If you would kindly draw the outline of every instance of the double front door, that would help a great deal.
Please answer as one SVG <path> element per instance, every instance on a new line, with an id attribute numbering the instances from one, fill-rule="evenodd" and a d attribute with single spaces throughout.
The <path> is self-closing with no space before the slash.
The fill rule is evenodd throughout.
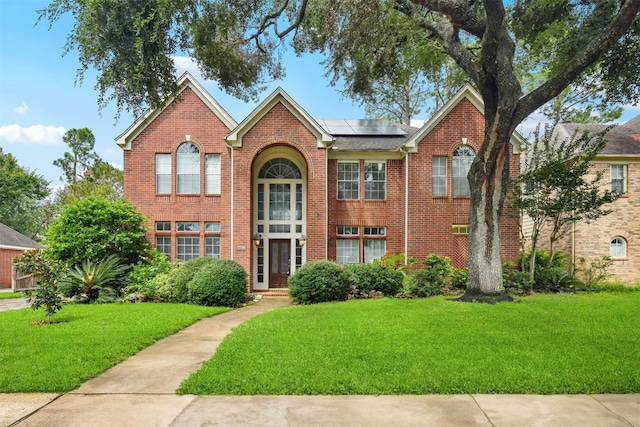
<path id="1" fill-rule="evenodd" d="M 291 269 L 291 262 L 290 249 L 291 241 L 287 239 L 275 239 L 273 240 L 269 240 L 269 262 L 270 266 L 269 271 L 269 287 L 274 288 L 278 288 L 287 287 L 287 282 Z"/>

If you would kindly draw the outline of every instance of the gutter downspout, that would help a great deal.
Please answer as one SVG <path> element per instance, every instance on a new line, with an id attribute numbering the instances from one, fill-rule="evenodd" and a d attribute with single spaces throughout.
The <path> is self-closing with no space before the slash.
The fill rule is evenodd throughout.
<path id="1" fill-rule="evenodd" d="M 404 227 L 404 241 L 405 239 L 404 246 L 405 258 L 404 262 L 406 266 L 408 263 L 408 221 L 409 213 L 408 215 L 409 203 L 409 159 L 408 152 L 405 152 L 405 204 Z"/>
<path id="2" fill-rule="evenodd" d="M 233 146 L 229 145 L 230 150 L 231 164 L 231 178 L 230 176 L 231 181 L 230 185 L 231 189 L 230 210 L 230 225 L 231 229 L 230 238 L 230 259 L 233 260 L 234 258 L 234 216 L 235 218 L 234 211 L 234 153 Z"/>

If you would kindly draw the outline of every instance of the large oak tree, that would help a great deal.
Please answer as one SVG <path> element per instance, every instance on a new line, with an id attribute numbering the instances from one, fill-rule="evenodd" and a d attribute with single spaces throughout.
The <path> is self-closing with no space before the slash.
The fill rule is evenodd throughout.
<path id="1" fill-rule="evenodd" d="M 144 106 L 161 106 L 165 95 L 176 89 L 176 76 L 171 56 L 182 51 L 193 55 L 204 75 L 238 96 L 255 97 L 263 82 L 282 77 L 281 56 L 285 45 L 290 44 L 299 52 L 321 50 L 327 54 L 326 68 L 335 76 L 342 76 L 348 86 L 367 88 L 370 77 L 366 70 L 392 74 L 395 52 L 411 52 L 413 37 L 407 37 L 406 27 L 422 33 L 424 42 L 433 43 L 467 73 L 482 95 L 485 106 L 485 137 L 469 173 L 471 198 L 468 296 L 502 294 L 500 229 L 509 172 L 509 139 L 520 122 L 586 73 L 600 81 L 610 100 L 637 101 L 640 94 L 640 43 L 639 0 L 515 0 L 508 10 L 501 0 L 213 0 L 56 0 L 40 16 L 52 22 L 65 13 L 73 13 L 75 25 L 69 36 L 67 48 L 78 50 L 83 69 L 94 68 L 98 71 L 97 84 L 101 106 L 114 99 L 119 107 L 139 112 Z M 518 79 L 528 70 L 516 69 L 514 59 L 517 49 L 534 58 L 529 64 L 538 70 L 544 69 L 546 78 L 538 85 L 525 93 Z M 398 12 L 403 18 L 391 22 L 388 17 Z M 358 61 L 371 66 L 357 67 Z"/>

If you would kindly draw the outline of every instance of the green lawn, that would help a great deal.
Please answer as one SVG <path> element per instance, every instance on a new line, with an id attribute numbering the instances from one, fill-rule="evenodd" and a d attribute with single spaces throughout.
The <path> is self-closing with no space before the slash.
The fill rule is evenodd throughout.
<path id="1" fill-rule="evenodd" d="M 156 341 L 189 325 L 201 318 L 222 312 L 229 309 L 175 304 L 131 304 L 118 303 L 99 305 L 65 305 L 52 319 L 57 322 L 51 325 L 31 325 L 32 321 L 46 320 L 43 310 L 35 311 L 30 308 L 0 312 L 0 392 L 62 392 L 71 390 Z"/>
<path id="2" fill-rule="evenodd" d="M 521 303 L 480 304 L 456 303 L 441 297 L 417 300 L 395 299 L 361 300 L 347 302 L 284 308 L 250 319 L 239 327 L 221 343 L 214 357 L 183 383 L 178 392 L 188 394 L 421 394 L 442 393 L 640 393 L 640 292 L 564 295 L 536 295 L 521 299 Z"/>
<path id="3" fill-rule="evenodd" d="M 0 300 L 5 299 L 7 299 L 22 298 L 26 296 L 22 293 L 18 292 L 0 292 Z"/>

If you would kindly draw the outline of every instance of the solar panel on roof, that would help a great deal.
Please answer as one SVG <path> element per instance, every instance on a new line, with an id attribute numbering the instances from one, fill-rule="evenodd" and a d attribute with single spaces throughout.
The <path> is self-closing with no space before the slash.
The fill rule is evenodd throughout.
<path id="1" fill-rule="evenodd" d="M 318 122 L 323 128 L 333 135 L 345 135 L 368 136 L 404 136 L 408 134 L 405 131 L 387 120 L 369 119 L 319 119 Z"/>

